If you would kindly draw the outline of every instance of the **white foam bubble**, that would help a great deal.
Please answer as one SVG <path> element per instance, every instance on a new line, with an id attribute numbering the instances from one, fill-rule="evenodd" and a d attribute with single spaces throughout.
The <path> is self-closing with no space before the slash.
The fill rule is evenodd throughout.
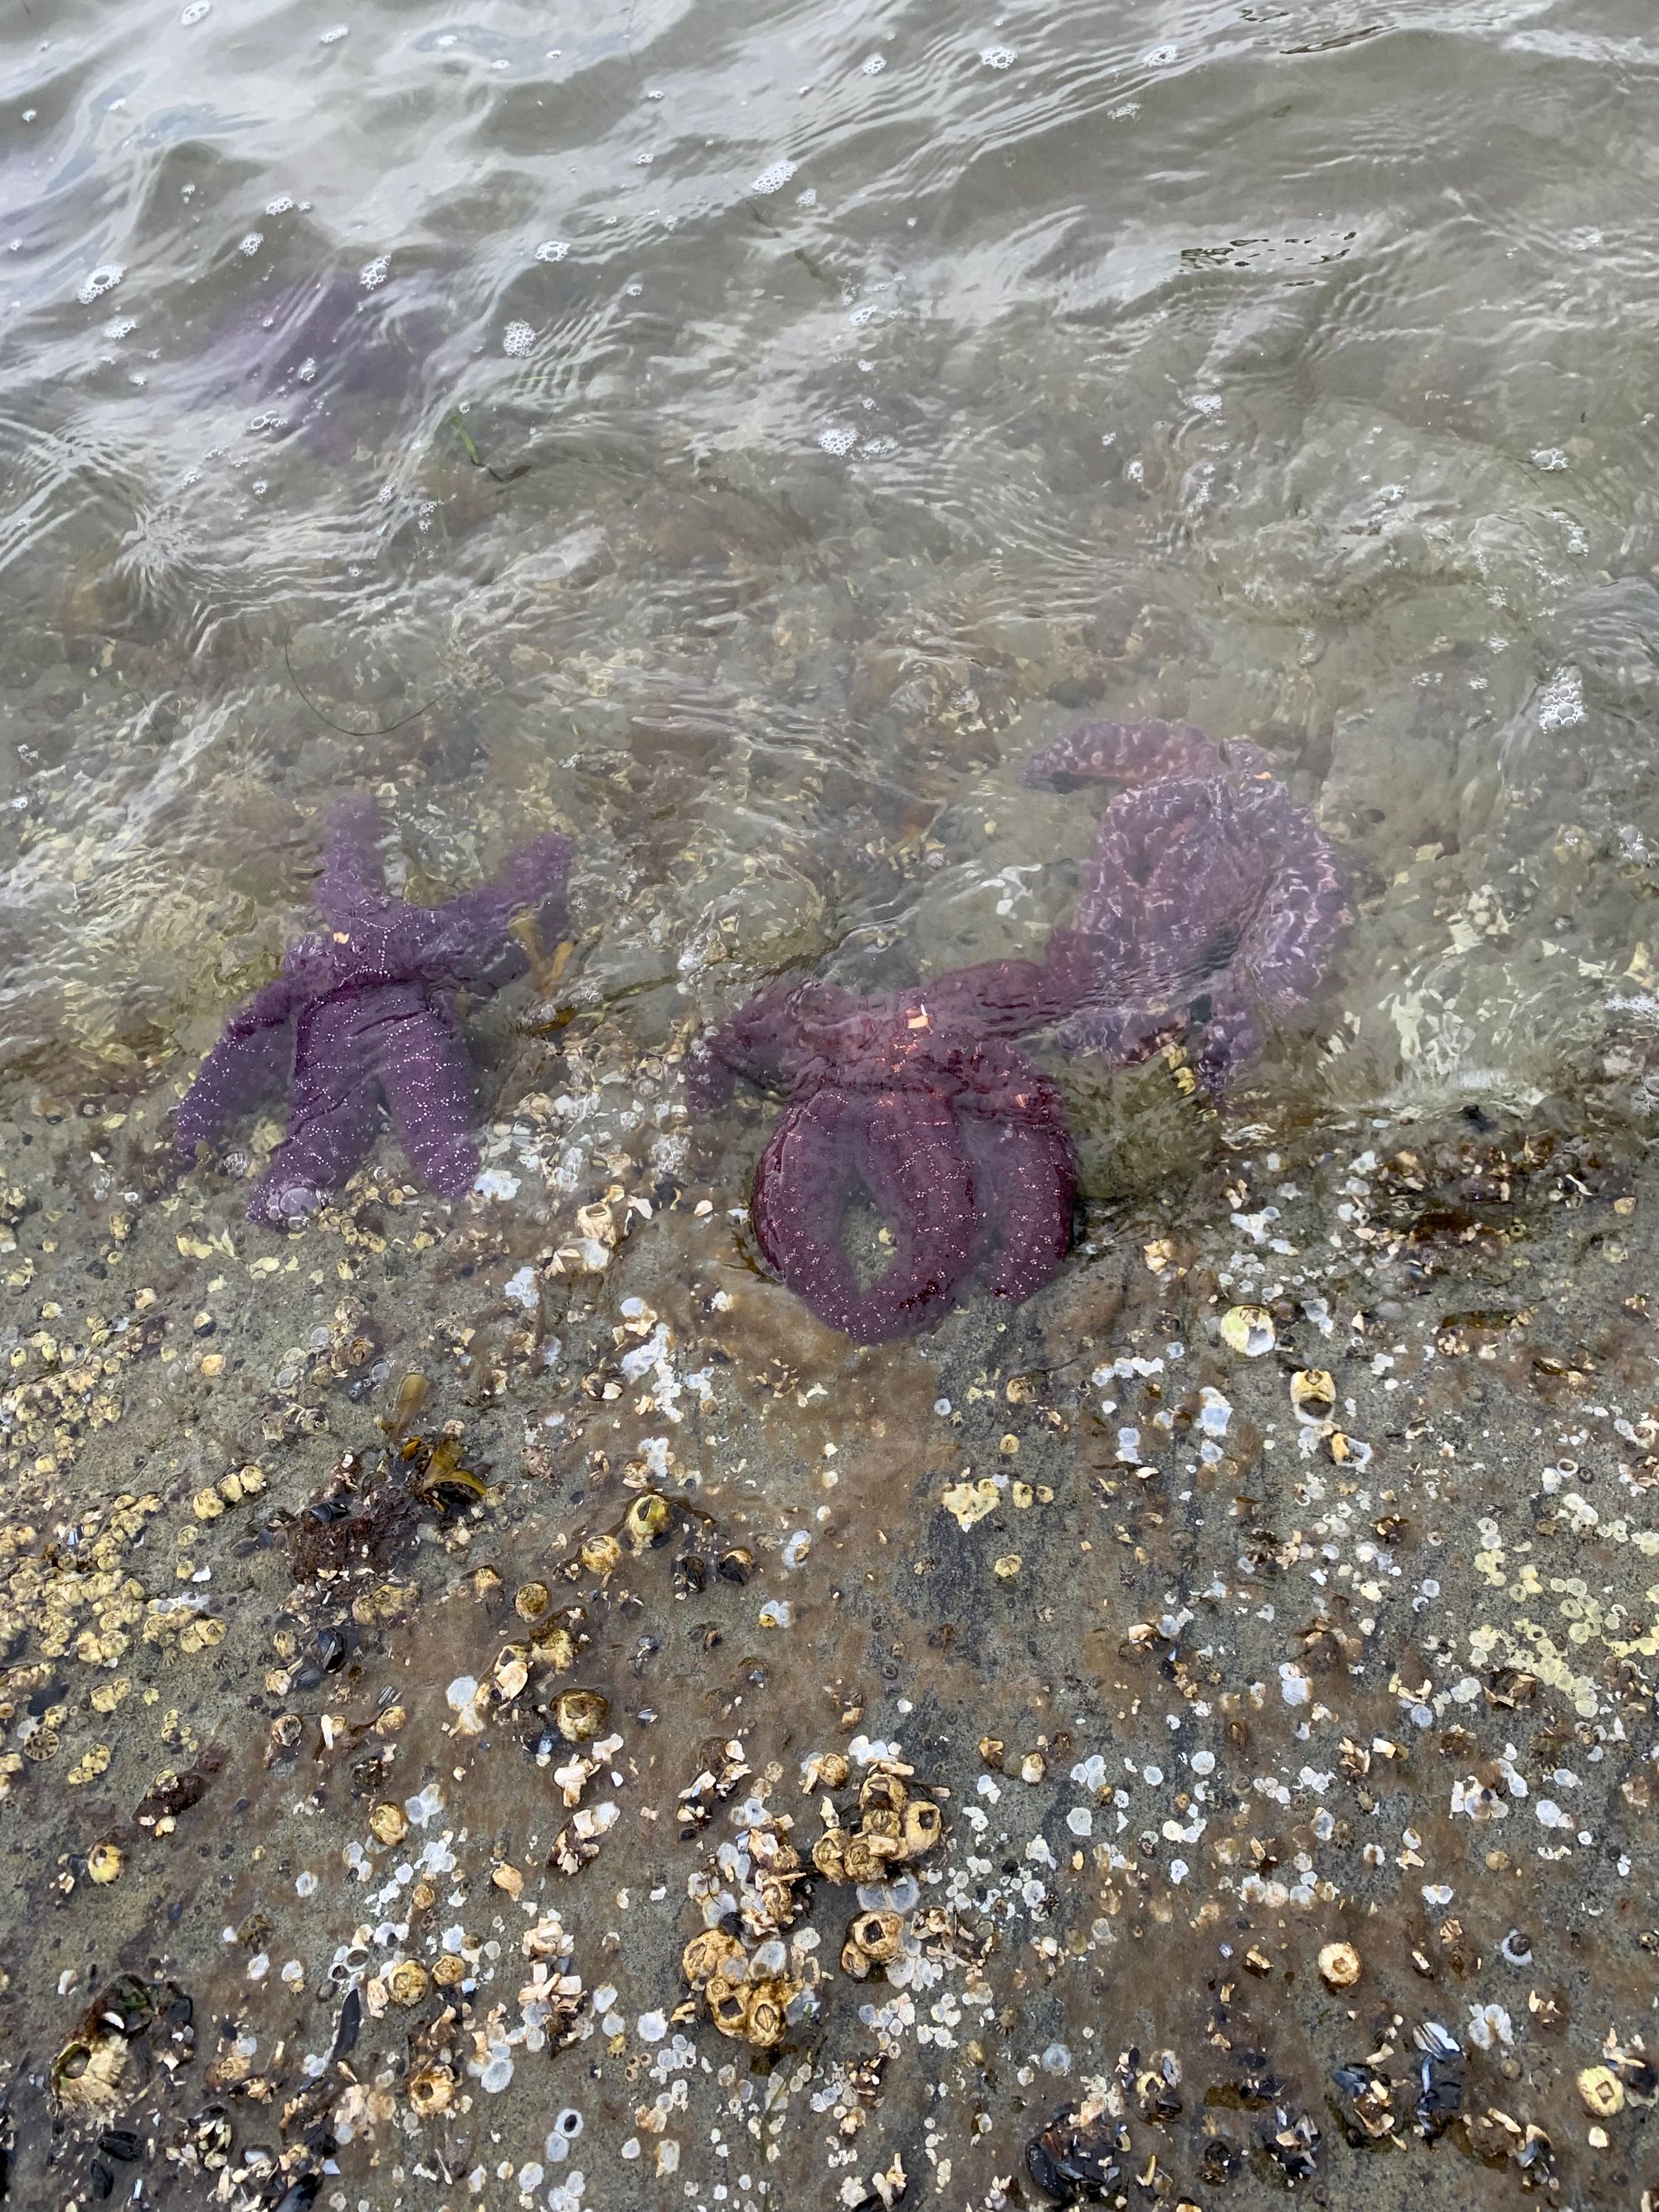
<path id="1" fill-rule="evenodd" d="M 359 272 L 359 283 L 364 289 L 373 291 L 385 282 L 389 273 L 389 257 L 380 256 L 363 264 Z"/>
<path id="2" fill-rule="evenodd" d="M 568 255 L 569 246 L 567 241 L 556 240 L 548 240 L 538 243 L 535 249 L 534 257 L 538 262 L 556 263 L 563 260 Z"/>
<path id="3" fill-rule="evenodd" d="M 535 343 L 535 332 L 531 325 L 520 319 L 508 323 L 503 336 L 503 349 L 508 356 L 521 356 L 530 353 Z"/>
<path id="4" fill-rule="evenodd" d="M 1001 46 L 994 46 L 981 50 L 979 58 L 981 64 L 993 70 L 1002 70 L 1010 67 L 1018 58 L 1015 49 Z"/>
<path id="5" fill-rule="evenodd" d="M 1585 721 L 1587 714 L 1581 672 L 1576 666 L 1569 665 L 1559 670 L 1546 684 L 1537 698 L 1539 727 L 1547 731 L 1574 726 Z"/>
<path id="6" fill-rule="evenodd" d="M 750 188 L 753 192 L 763 195 L 769 195 L 777 191 L 794 176 L 797 164 L 787 159 L 781 159 L 765 168 L 754 180 Z"/>
<path id="7" fill-rule="evenodd" d="M 257 255 L 264 243 L 264 234 L 257 231 L 251 231 L 243 237 L 240 243 L 240 252 L 246 257 L 250 258 Z"/>
<path id="8" fill-rule="evenodd" d="M 98 265 L 88 274 L 78 289 L 77 296 L 82 304 L 90 304 L 105 295 L 120 283 L 125 273 L 122 264 L 112 263 Z"/>
<path id="9" fill-rule="evenodd" d="M 211 0 L 190 0 L 190 3 L 184 8 L 179 17 L 180 23 L 186 27 L 192 26 L 204 19 L 210 12 Z"/>
<path id="10" fill-rule="evenodd" d="M 856 441 L 856 432 L 849 428 L 833 427 L 823 430 L 818 434 L 817 443 L 823 451 L 835 456 L 842 456 L 851 451 Z"/>

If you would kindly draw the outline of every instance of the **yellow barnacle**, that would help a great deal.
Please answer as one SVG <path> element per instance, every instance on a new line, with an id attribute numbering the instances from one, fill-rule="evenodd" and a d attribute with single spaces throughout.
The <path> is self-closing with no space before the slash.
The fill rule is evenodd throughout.
<path id="1" fill-rule="evenodd" d="M 426 1969 L 417 1960 L 405 1959 L 394 1966 L 386 1977 L 386 1985 L 389 1996 L 399 2005 L 411 2006 L 420 2002 L 426 1993 L 430 1978 Z"/>

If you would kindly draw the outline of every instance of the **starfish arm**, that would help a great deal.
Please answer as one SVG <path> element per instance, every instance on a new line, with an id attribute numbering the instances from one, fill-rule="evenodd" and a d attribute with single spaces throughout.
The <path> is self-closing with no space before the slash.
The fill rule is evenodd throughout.
<path id="1" fill-rule="evenodd" d="M 527 970 L 529 957 L 511 933 L 512 922 L 520 915 L 533 916 L 538 933 L 549 950 L 563 933 L 568 919 L 565 892 L 573 850 L 570 839 L 550 832 L 518 848 L 494 878 L 443 905 L 419 915 L 417 963 L 433 981 L 453 981 L 474 988 L 496 988 Z"/>
<path id="2" fill-rule="evenodd" d="M 981 1036 L 1012 1038 L 1049 1025 L 1077 1010 L 1096 990 L 1100 961 L 1091 946 L 1085 960 L 1074 957 L 1075 933 L 1056 932 L 1043 961 L 1007 960 L 983 963 L 944 975 L 915 994 L 941 1029 L 964 1028 Z"/>
<path id="3" fill-rule="evenodd" d="M 1148 721 L 1130 723 L 1085 722 L 1031 757 L 1022 769 L 1022 780 L 1029 785 L 1071 790 L 1083 781 L 1111 781 L 1138 787 L 1176 778 L 1214 776 L 1222 766 L 1215 747 L 1197 726 L 1184 722 Z"/>
<path id="4" fill-rule="evenodd" d="M 990 1256 L 989 1285 L 995 1294 L 1019 1303 L 1053 1279 L 1072 1243 L 1076 1200 L 1077 1162 L 1061 1101 L 1052 1085 L 1038 1078 L 1009 1109 L 992 1115 L 964 1117 L 963 1129 L 983 1198 L 983 1230 L 995 1248 Z"/>
<path id="5" fill-rule="evenodd" d="M 1136 964 L 1130 933 L 1121 927 L 1086 932 L 1075 927 L 1061 927 L 1052 932 L 1044 952 L 1042 992 L 1049 1022 L 1064 1020 L 1085 1009 L 1122 999 Z"/>
<path id="6" fill-rule="evenodd" d="M 543 907 L 554 899 L 563 901 L 574 852 L 573 841 L 560 833 L 550 832 L 528 842 L 513 852 L 489 885 L 506 903 L 507 914 Z"/>
<path id="7" fill-rule="evenodd" d="M 697 1039 L 687 1058 L 688 1100 L 694 1111 L 709 1110 L 728 1100 L 738 1077 L 767 1089 L 791 1088 L 810 1054 L 798 991 L 762 993 L 746 1002 L 732 1017 Z M 833 994 L 834 1006 L 828 1006 L 823 987 L 810 987 L 815 992 L 811 1005 L 833 1013 L 854 1004 L 838 991 Z"/>
<path id="8" fill-rule="evenodd" d="M 1194 1057 L 1194 1070 L 1206 1089 L 1214 1095 L 1222 1091 L 1239 1068 L 1260 1052 L 1263 1042 L 1255 1011 L 1245 992 L 1230 985 L 1212 994 L 1210 1011 Z"/>
<path id="9" fill-rule="evenodd" d="M 386 1009 L 374 1031 L 374 1061 L 398 1137 L 415 1171 L 434 1189 L 452 1200 L 465 1194 L 478 1172 L 479 1157 L 473 1129 L 475 1109 L 473 1068 L 462 1036 L 450 1012 L 413 991 Z"/>
<path id="10" fill-rule="evenodd" d="M 337 804 L 331 817 L 323 869 L 313 890 L 316 910 L 331 931 L 347 933 L 368 921 L 380 920 L 395 903 L 386 890 L 378 847 L 384 832 L 384 820 L 377 805 L 369 799 L 350 798 Z"/>
<path id="11" fill-rule="evenodd" d="M 177 1109 L 174 1119 L 174 1145 L 188 1158 L 200 1142 L 212 1142 L 230 1121 L 278 1087 L 292 1055 L 294 1018 L 308 994 L 302 978 L 284 974 L 257 991 L 231 1017 Z"/>
<path id="12" fill-rule="evenodd" d="M 867 1106 L 860 1131 L 862 1181 L 895 1240 L 895 1257 L 881 1277 L 860 1294 L 846 1332 L 860 1342 L 875 1342 L 919 1331 L 943 1316 L 972 1267 L 978 1224 L 976 1182 L 957 1117 L 948 1100 L 923 1091 L 908 1089 L 878 1095 Z"/>
<path id="13" fill-rule="evenodd" d="M 1094 853 L 1085 866 L 1073 928 L 1054 933 L 1049 961 L 1066 974 L 1083 1008 L 1164 1010 L 1179 1023 L 1185 1003 L 1232 969 L 1248 933 L 1258 926 L 1286 842 L 1300 813 L 1276 785 L 1240 795 L 1217 775 L 1206 781 L 1173 780 L 1115 797 L 1102 819 Z"/>
<path id="14" fill-rule="evenodd" d="M 248 1210 L 250 1219 L 282 1223 L 301 1218 L 344 1182 L 368 1154 L 379 1125 L 379 1101 L 372 1074 L 369 1042 L 380 992 L 346 990 L 312 1003 L 299 1018 L 287 1133 L 255 1188 Z"/>
<path id="15" fill-rule="evenodd" d="M 758 1164 L 752 1195 L 751 1216 L 761 1249 L 788 1288 L 830 1327 L 848 1333 L 847 1324 L 858 1303 L 858 1285 L 839 1235 L 844 1212 L 859 1181 L 854 1140 L 858 1103 L 834 1092 L 823 1091 L 786 1109 Z"/>
<path id="16" fill-rule="evenodd" d="M 944 1316 L 970 1264 L 975 1228 L 973 1183 L 953 1117 L 946 1103 L 916 1091 L 854 1097 L 828 1089 L 789 1109 L 763 1158 L 754 1193 L 753 1218 L 762 1247 L 787 1286 L 827 1324 L 862 1344 L 876 1343 L 916 1332 Z M 860 1183 L 884 1218 L 897 1246 L 894 1259 L 876 1283 L 860 1291 L 840 1236 L 847 1202 Z"/>
<path id="17" fill-rule="evenodd" d="M 1191 1002 L 1213 996 L 1229 1009 L 1225 1033 L 1218 1032 L 1208 1061 L 1219 1079 L 1260 1044 L 1246 1002 L 1282 1015 L 1313 995 L 1347 915 L 1340 860 L 1308 810 L 1293 803 L 1261 748 L 1239 741 L 1221 755 L 1190 724 L 1085 724 L 1027 764 L 1026 781 L 1068 787 L 1089 779 L 1127 784 L 1107 808 L 1083 877 L 1073 929 L 1054 934 L 1045 962 L 1079 996 L 1072 1040 L 1137 1009 L 1143 1020 L 1160 1010 L 1179 1027 Z"/>
<path id="18" fill-rule="evenodd" d="M 1249 864 L 1249 835 L 1237 823 L 1237 804 L 1227 786 L 1214 778 L 1172 780 L 1115 796 L 1102 817 L 1093 851 L 1083 871 L 1073 931 L 1079 957 L 1092 963 L 1088 992 L 1093 1004 L 1174 1003 L 1236 951 L 1240 930 L 1256 901 L 1267 864 L 1265 855 L 1253 870 Z"/>
<path id="19" fill-rule="evenodd" d="M 1241 948 L 1241 965 L 1249 971 L 1266 1006 L 1281 1013 L 1312 997 L 1323 976 L 1337 940 L 1349 917 L 1342 869 L 1336 852 L 1319 833 L 1311 817 L 1303 809 L 1291 809 L 1294 823 L 1285 839 L 1285 860 Z"/>

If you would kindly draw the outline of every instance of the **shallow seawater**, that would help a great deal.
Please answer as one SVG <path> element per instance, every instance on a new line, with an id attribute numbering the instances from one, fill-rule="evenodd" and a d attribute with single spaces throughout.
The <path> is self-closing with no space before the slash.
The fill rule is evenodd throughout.
<path id="1" fill-rule="evenodd" d="M 1045 8 L 269 4 L 17 0 L 0 33 L 0 2100 L 15 2202 L 385 2207 L 908 2206 L 1316 2201 L 1637 2206 L 1650 2191 L 1651 1826 L 1659 1403 L 1647 1301 L 1659 1073 L 1659 255 L 1651 225 L 1659 36 L 1634 0 L 1413 0 Z M 1073 905 L 1102 799 L 1024 787 L 1021 763 L 1085 716 L 1179 718 L 1258 744 L 1344 857 L 1354 917 L 1322 992 L 1217 1105 L 1155 1060 L 1126 1073 L 1034 1048 L 1066 1093 L 1087 1217 L 1057 1282 L 1012 1314 L 978 1295 L 927 1337 L 855 1351 L 766 1278 L 744 1214 L 770 1105 L 685 1111 L 685 1047 L 765 981 L 823 976 L 870 994 L 1041 945 Z M 442 900 L 547 828 L 574 837 L 574 948 L 475 1019 L 487 1176 L 454 1207 L 416 1188 L 388 1136 L 340 1202 L 290 1236 L 243 1218 L 276 1117 L 251 1118 L 222 1168 L 175 1169 L 166 1118 L 226 1018 L 304 927 L 331 803 L 378 796 L 395 889 Z M 887 1814 L 895 1776 L 945 1831 L 892 1882 L 840 1882 L 812 1863 L 824 1824 Z M 738 1939 L 785 2028 L 725 2035 L 684 1948 L 706 1919 Z M 897 1916 L 886 1960 L 842 1951 L 869 1912 Z"/>

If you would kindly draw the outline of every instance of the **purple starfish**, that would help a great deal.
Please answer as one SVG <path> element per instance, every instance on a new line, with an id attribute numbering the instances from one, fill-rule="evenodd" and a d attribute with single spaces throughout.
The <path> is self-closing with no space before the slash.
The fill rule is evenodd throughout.
<path id="1" fill-rule="evenodd" d="M 1088 780 L 1129 786 L 1106 807 L 1073 925 L 1078 939 L 1093 947 L 1097 968 L 1058 1041 L 1126 1065 L 1183 1036 L 1196 1037 L 1195 1069 L 1208 1088 L 1219 1089 L 1261 1045 L 1261 1018 L 1281 1018 L 1313 995 L 1347 915 L 1339 859 L 1313 820 L 1271 775 L 1267 755 L 1252 744 L 1236 743 L 1224 755 L 1193 725 L 1085 723 L 1026 764 L 1025 781 L 1067 790 Z"/>
<path id="2" fill-rule="evenodd" d="M 207 311 L 185 305 L 168 337 L 173 362 L 157 371 L 158 388 L 198 409 L 232 400 L 249 410 L 246 427 L 276 440 L 295 439 L 331 462 L 350 459 L 357 431 L 371 416 L 404 406 L 429 371 L 442 337 L 438 319 L 422 296 L 419 274 L 389 278 L 372 264 L 362 272 L 335 270 L 288 282 L 271 276 L 252 284 L 222 318 L 204 331 Z"/>
<path id="3" fill-rule="evenodd" d="M 750 1210 L 761 1247 L 787 1285 L 825 1322 L 862 1343 L 883 1340 L 928 1327 L 975 1278 L 1012 1301 L 1027 1297 L 1054 1275 L 1071 1242 L 1077 1168 L 1060 1093 L 1009 1040 L 1059 1023 L 1062 1042 L 1123 1063 L 1148 1055 L 1161 1042 L 1195 1030 L 1199 1072 L 1217 1087 L 1260 1045 L 1258 1014 L 1281 1015 L 1312 995 L 1346 915 L 1337 858 L 1306 811 L 1293 805 L 1255 746 L 1236 745 L 1226 761 L 1191 725 L 1085 725 L 1028 764 L 1026 781 L 1066 787 L 1101 779 L 1132 786 L 1108 806 L 1073 924 L 1053 933 L 1042 960 L 994 963 L 949 974 L 930 987 L 866 1005 L 823 984 L 757 997 L 696 1048 L 690 1088 L 694 1106 L 720 1103 L 739 1076 L 787 1094 L 788 1103 L 757 1169 Z M 847 1208 L 861 1191 L 884 1220 L 896 1249 L 886 1272 L 861 1289 L 842 1239 Z"/>
<path id="4" fill-rule="evenodd" d="M 957 971 L 933 986 L 868 1004 L 823 983 L 757 997 L 699 1045 L 690 1084 L 694 1105 L 710 1107 L 730 1095 L 736 1075 L 788 1093 L 788 1103 L 755 1177 L 751 1215 L 761 1247 L 785 1283 L 826 1323 L 864 1344 L 921 1330 L 942 1316 L 969 1281 L 986 1279 L 994 1294 L 1018 1303 L 1053 1276 L 1072 1241 L 1077 1164 L 1059 1091 L 1008 1039 L 1053 1020 L 1075 1005 L 1061 952 L 1048 964 L 1006 961 Z M 846 1210 L 861 1190 L 886 1223 L 896 1250 L 879 1279 L 860 1288 L 842 1238 Z"/>
<path id="5" fill-rule="evenodd" d="M 472 1073 L 454 1004 L 457 994 L 487 996 L 528 969 L 530 958 L 509 932 L 514 915 L 530 913 L 545 938 L 562 933 L 570 841 L 551 833 L 520 847 L 495 878 L 442 906 L 425 908 L 391 896 L 375 848 L 383 824 L 373 803 L 352 799 L 336 810 L 314 902 L 327 931 L 300 939 L 287 952 L 280 976 L 254 994 L 232 1017 L 176 1112 L 175 1143 L 187 1160 L 234 1118 L 286 1083 L 289 1104 L 289 1129 L 252 1195 L 249 1218 L 282 1224 L 302 1217 L 344 1182 L 368 1154 L 378 1130 L 382 1097 L 410 1165 L 432 1188 L 451 1199 L 465 1194 L 477 1172 Z"/>

